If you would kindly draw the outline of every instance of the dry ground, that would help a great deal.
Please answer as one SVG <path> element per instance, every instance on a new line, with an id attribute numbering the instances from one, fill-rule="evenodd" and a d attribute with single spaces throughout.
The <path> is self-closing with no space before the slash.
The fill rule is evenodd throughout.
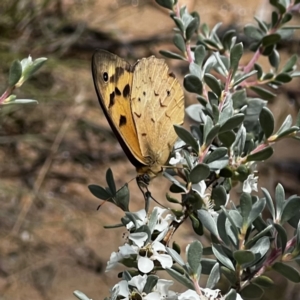
<path id="1" fill-rule="evenodd" d="M 17 93 L 20 98 L 35 98 L 40 104 L 21 107 L 9 107 L 1 110 L 0 135 L 0 189 L 1 213 L 0 272 L 0 299 L 47 299 L 75 299 L 72 292 L 78 288 L 94 299 L 102 299 L 117 280 L 116 272 L 104 273 L 106 262 L 111 254 L 122 242 L 123 229 L 108 230 L 102 229 L 105 224 L 117 223 L 122 214 L 116 207 L 106 204 L 97 212 L 99 201 L 89 193 L 87 185 L 93 183 L 105 186 L 105 172 L 108 167 L 112 167 L 118 187 L 135 177 L 134 167 L 129 163 L 112 133 L 99 107 L 94 90 L 90 69 L 90 60 L 93 49 L 98 47 L 107 49 L 132 60 L 157 53 L 159 49 L 171 49 L 172 31 L 173 25 L 166 11 L 155 5 L 154 1 L 136 0 L 92 1 L 58 0 L 39 8 L 45 1 L 35 1 L 36 7 L 25 1 L 18 0 L 12 11 L 8 0 L 0 4 L 4 12 L 0 30 L 6 30 L 0 37 L 0 89 L 4 90 L 9 64 L 13 60 L 31 54 L 34 58 L 46 55 L 49 59 L 40 72 Z M 225 27 L 233 26 L 240 30 L 242 26 L 253 21 L 253 15 L 264 15 L 266 7 L 261 1 L 199 1 L 186 1 L 188 7 L 201 13 L 201 21 L 213 25 L 218 22 L 223 22 Z M 284 144 L 276 150 L 275 156 L 266 169 L 262 170 L 263 185 L 272 189 L 278 181 L 282 181 L 291 193 L 299 192 L 299 144 Z M 295 116 L 299 106 L 298 82 L 288 88 L 288 95 L 285 90 L 271 106 L 278 120 L 282 120 L 288 112 Z M 169 185 L 165 179 L 158 178 L 151 185 L 151 191 L 156 199 L 163 199 Z M 143 199 L 133 180 L 129 183 L 131 195 L 131 210 L 143 208 Z M 185 230 L 178 233 L 174 238 L 185 246 L 195 237 L 187 225 Z M 180 77 L 186 72 L 186 65 L 168 61 Z M 283 46 L 283 51 L 299 52 L 299 34 L 289 48 Z M 276 299 L 285 299 L 283 295 L 286 281 L 279 281 L 280 292 L 276 291 Z M 191 103 L 196 100 L 188 96 L 186 102 Z"/>

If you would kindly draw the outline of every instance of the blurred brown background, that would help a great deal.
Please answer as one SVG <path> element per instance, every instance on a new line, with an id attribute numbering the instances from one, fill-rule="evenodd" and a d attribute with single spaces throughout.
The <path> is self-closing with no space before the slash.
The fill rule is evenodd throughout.
<path id="1" fill-rule="evenodd" d="M 92 183 L 105 185 L 105 172 L 108 167 L 112 167 L 118 187 L 136 177 L 134 167 L 130 164 L 113 135 L 99 106 L 94 89 L 90 69 L 91 55 L 96 48 L 103 48 L 127 58 L 132 62 L 139 58 L 156 54 L 161 49 L 172 49 L 173 24 L 166 11 L 150 0 L 1 0 L 0 5 L 0 80 L 0 93 L 6 88 L 10 63 L 15 59 L 22 59 L 30 54 L 35 59 L 42 56 L 47 57 L 48 61 L 37 74 L 16 91 L 18 98 L 31 98 L 39 101 L 39 105 L 9 106 L 1 109 L 0 134 L 0 199 L 1 203 L 0 232 L 0 299 L 76 299 L 71 293 L 78 288 L 91 298 L 100 299 L 109 294 L 109 290 L 117 280 L 115 271 L 104 273 L 106 263 L 112 251 L 122 244 L 124 229 L 105 230 L 102 225 L 118 223 L 122 213 L 112 205 L 106 204 L 99 211 L 95 211 L 100 202 L 89 193 L 87 186 Z M 252 1 L 223 0 L 207 1 L 180 1 L 200 13 L 201 23 L 205 22 L 211 26 L 223 21 L 223 30 L 234 27 L 240 32 L 245 24 L 254 23 L 253 16 L 267 16 L 269 12 L 268 2 L 260 0 Z M 261 184 L 272 191 L 277 182 L 283 182 L 289 194 L 299 193 L 300 159 L 299 154 L 300 144 L 292 141 L 285 141 L 276 147 L 276 154 L 261 171 Z M 279 96 L 270 106 L 279 125 L 288 113 L 296 116 L 299 106 L 299 81 L 295 81 L 278 92 Z M 296 294 L 288 296 L 284 288 L 288 287 L 291 294 L 294 287 L 280 278 L 278 282 L 279 290 L 268 293 L 271 300 L 276 293 L 276 299 L 300 299 Z M 299 32 L 292 39 L 280 45 L 284 63 L 290 53 L 299 53 Z M 129 183 L 131 195 L 131 211 L 143 208 L 143 198 L 133 180 Z M 166 180 L 159 178 L 149 187 L 155 198 L 162 201 L 169 184 Z M 187 224 L 185 231 L 178 232 L 174 239 L 185 247 L 195 237 Z M 187 64 L 168 60 L 169 65 L 180 78 L 187 73 Z M 195 98 L 187 95 L 186 104 L 195 103 Z M 245 61 L 251 57 L 251 53 L 245 56 Z M 261 61 L 268 68 L 266 60 Z M 297 15 L 295 22 L 300 22 Z"/>

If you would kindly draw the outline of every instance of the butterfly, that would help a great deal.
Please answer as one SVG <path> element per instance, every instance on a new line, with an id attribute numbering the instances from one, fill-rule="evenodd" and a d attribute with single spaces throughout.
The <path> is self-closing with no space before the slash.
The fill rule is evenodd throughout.
<path id="1" fill-rule="evenodd" d="M 183 90 L 179 83 L 163 59 L 159 59 L 153 56 L 139 60 L 133 65 L 116 55 L 104 50 L 97 50 L 94 54 L 92 60 L 92 73 L 96 91 L 100 104 L 107 119 L 113 131 L 125 153 L 132 164 L 136 167 L 138 178 L 147 183 L 154 177 L 161 172 L 169 157 L 177 137 L 173 125 L 175 124 L 179 125 L 183 124 L 184 114 L 184 95 Z"/>

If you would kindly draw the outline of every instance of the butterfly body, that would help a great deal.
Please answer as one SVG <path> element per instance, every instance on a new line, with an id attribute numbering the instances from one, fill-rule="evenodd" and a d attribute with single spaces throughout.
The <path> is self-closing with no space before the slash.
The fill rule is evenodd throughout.
<path id="1" fill-rule="evenodd" d="M 104 50 L 98 50 L 94 55 L 92 61 L 92 69 L 95 87 L 100 104 L 109 123 L 125 153 L 133 165 L 136 167 L 138 175 L 148 174 L 150 178 L 155 176 L 162 171 L 162 168 L 167 161 L 177 138 L 173 125 L 183 123 L 184 113 L 184 104 L 183 91 L 179 83 L 164 61 L 153 56 L 148 58 L 144 58 L 131 65 L 124 60 L 117 56 Z"/>

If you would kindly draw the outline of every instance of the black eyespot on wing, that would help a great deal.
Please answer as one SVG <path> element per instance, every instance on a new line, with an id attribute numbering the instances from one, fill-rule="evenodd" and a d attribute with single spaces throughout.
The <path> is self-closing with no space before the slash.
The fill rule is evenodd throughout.
<path id="1" fill-rule="evenodd" d="M 109 108 L 111 108 L 115 103 L 115 92 L 112 92 L 110 95 Z"/>
<path id="2" fill-rule="evenodd" d="M 171 71 L 168 75 L 173 78 L 176 78 L 175 74 L 172 72 Z"/>
<path id="3" fill-rule="evenodd" d="M 170 96 L 170 90 L 165 91 L 167 92 L 167 96 Z"/>
<path id="4" fill-rule="evenodd" d="M 139 96 L 138 99 L 139 103 L 141 100 L 141 98 Z"/>
<path id="5" fill-rule="evenodd" d="M 122 115 L 121 114 L 119 121 L 119 127 L 126 125 L 127 121 L 126 116 Z"/>
<path id="6" fill-rule="evenodd" d="M 130 94 L 130 85 L 128 84 L 127 83 L 123 90 L 123 95 L 126 99 Z"/>
<path id="7" fill-rule="evenodd" d="M 119 91 L 118 87 L 115 87 L 115 94 L 118 96 L 122 95 L 121 94 L 120 89 Z"/>
<path id="8" fill-rule="evenodd" d="M 146 96 L 146 92 L 144 90 L 143 92 L 143 96 Z"/>
<path id="9" fill-rule="evenodd" d="M 109 77 L 107 72 L 104 72 L 102 76 L 104 81 L 104 82 L 108 82 Z"/>

